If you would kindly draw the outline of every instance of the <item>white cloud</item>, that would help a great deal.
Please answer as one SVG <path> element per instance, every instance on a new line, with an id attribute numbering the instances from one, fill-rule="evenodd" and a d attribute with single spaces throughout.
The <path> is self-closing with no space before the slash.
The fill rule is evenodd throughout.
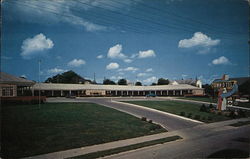
<path id="1" fill-rule="evenodd" d="M 124 62 L 129 63 L 133 62 L 133 60 L 129 59 L 124 59 Z"/>
<path id="2" fill-rule="evenodd" d="M 116 82 L 120 79 L 122 79 L 125 77 L 121 76 L 111 76 L 110 79 L 116 81 Z"/>
<path id="3" fill-rule="evenodd" d="M 108 58 L 117 59 L 123 59 L 127 57 L 121 52 L 122 50 L 122 45 L 120 44 L 118 44 L 114 46 L 109 49 L 107 56 Z"/>
<path id="4" fill-rule="evenodd" d="M 74 67 L 78 67 L 87 63 L 83 60 L 81 59 L 75 59 L 73 60 L 69 62 L 68 61 L 68 66 Z"/>
<path id="5" fill-rule="evenodd" d="M 49 69 L 48 72 L 47 70 L 48 74 L 52 74 L 61 73 L 67 71 L 67 70 L 56 68 L 51 68 L 53 69 Z"/>
<path id="6" fill-rule="evenodd" d="M 146 72 L 153 72 L 153 69 L 152 68 L 148 68 L 147 70 L 146 68 Z"/>
<path id="7" fill-rule="evenodd" d="M 21 77 L 27 79 L 27 76 L 24 74 L 19 77 Z"/>
<path id="8" fill-rule="evenodd" d="M 41 34 L 36 35 L 32 38 L 28 38 L 23 41 L 21 48 L 22 52 L 21 51 L 21 56 L 24 58 L 31 58 L 29 57 L 38 53 L 40 53 L 45 50 L 47 50 L 53 48 L 54 44 L 52 40 L 46 37 L 44 34 L 40 33 Z"/>
<path id="9" fill-rule="evenodd" d="M 149 75 L 146 73 L 138 73 L 137 76 L 139 77 L 143 77 Z"/>
<path id="10" fill-rule="evenodd" d="M 104 55 L 99 55 L 95 58 L 100 59 L 104 58 Z"/>
<path id="11" fill-rule="evenodd" d="M 205 47 L 209 47 L 218 45 L 220 42 L 220 40 L 219 39 L 213 40 L 209 37 L 201 32 L 197 32 L 195 33 L 194 33 L 193 37 L 189 39 L 184 39 L 179 41 L 178 47 L 181 48 L 189 48 L 198 46 Z"/>
<path id="12" fill-rule="evenodd" d="M 111 63 L 107 65 L 106 68 L 108 70 L 118 69 L 119 68 L 119 64 L 117 63 Z"/>
<path id="13" fill-rule="evenodd" d="M 61 22 L 65 22 L 72 25 L 77 26 L 83 27 L 87 31 L 93 32 L 94 31 L 106 30 L 108 28 L 107 27 L 96 24 L 93 23 L 75 14 L 72 10 L 77 7 L 80 11 L 82 9 L 87 10 L 86 6 L 89 5 L 91 6 L 92 1 L 86 0 L 82 0 L 88 5 L 79 5 L 79 2 L 75 1 L 59 0 L 53 0 L 55 1 L 47 0 L 39 1 L 21 0 L 24 5 L 28 4 L 29 5 L 33 7 L 25 7 L 18 2 L 14 3 L 14 5 L 12 5 L 13 9 L 18 17 L 16 18 L 18 19 L 26 22 L 48 24 L 53 24 Z M 63 15 L 64 16 L 59 16 L 59 15 Z M 27 18 L 22 18 L 25 17 Z"/>
<path id="14" fill-rule="evenodd" d="M 151 77 L 144 80 L 142 81 L 147 84 L 151 84 L 157 81 L 157 78 L 154 76 Z"/>
<path id="15" fill-rule="evenodd" d="M 155 50 L 149 50 L 145 51 L 139 51 L 138 58 L 144 58 L 155 57 L 156 55 L 154 51 Z"/>
<path id="16" fill-rule="evenodd" d="M 134 72 L 138 70 L 138 68 L 132 67 L 128 67 L 122 70 L 126 71 L 130 71 Z"/>
<path id="17" fill-rule="evenodd" d="M 230 61 L 228 60 L 229 59 L 224 56 L 222 56 L 218 58 L 213 60 L 212 63 L 212 64 L 217 65 L 221 65 L 222 64 L 223 65 L 230 64 Z"/>

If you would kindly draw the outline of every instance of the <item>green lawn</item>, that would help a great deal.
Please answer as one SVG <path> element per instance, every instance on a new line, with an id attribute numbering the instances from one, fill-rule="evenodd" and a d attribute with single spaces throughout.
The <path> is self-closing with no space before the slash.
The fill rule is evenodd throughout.
<path id="1" fill-rule="evenodd" d="M 231 118 L 222 115 L 218 115 L 213 113 L 201 112 L 200 113 L 200 108 L 201 104 L 197 104 L 181 102 L 177 101 L 124 101 L 126 102 L 143 106 L 155 109 L 162 111 L 180 115 L 182 111 L 183 112 L 186 114 L 183 116 L 190 118 L 195 118 L 195 116 L 200 116 L 200 118 L 198 119 L 196 117 L 196 120 L 198 120 L 205 122 L 213 122 L 227 120 Z"/>
<path id="2" fill-rule="evenodd" d="M 188 100 L 200 101 L 205 102 L 213 103 L 217 103 L 217 99 L 215 99 L 207 97 L 179 97 L 177 98 Z"/>
<path id="3" fill-rule="evenodd" d="M 104 143 L 124 139 L 164 132 L 167 130 L 157 127 L 157 125 L 142 121 L 137 118 L 110 108 L 91 103 L 52 103 L 50 104 L 43 104 L 39 110 L 38 105 L 25 105 L 2 107 L 2 154 L 4 158 L 17 158 L 35 155 L 74 148 L 85 146 Z"/>

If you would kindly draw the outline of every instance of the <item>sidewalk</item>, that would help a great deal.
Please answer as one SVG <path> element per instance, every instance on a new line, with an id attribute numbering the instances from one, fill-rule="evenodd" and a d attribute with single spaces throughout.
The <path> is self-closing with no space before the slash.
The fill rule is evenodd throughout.
<path id="1" fill-rule="evenodd" d="M 233 129 L 237 129 L 237 128 L 229 126 L 227 126 L 231 124 L 240 121 L 245 121 L 250 120 L 249 118 L 246 118 L 242 119 L 230 120 L 226 121 L 208 124 L 204 124 L 196 126 L 192 128 L 188 128 L 174 131 L 152 135 L 139 137 L 130 139 L 116 141 L 97 145 L 89 146 L 78 148 L 67 150 L 56 152 L 40 155 L 25 158 L 28 159 L 57 159 L 73 157 L 82 155 L 99 151 L 102 151 L 116 148 L 121 147 L 127 146 L 144 142 L 149 141 L 155 140 L 172 136 L 177 135 L 178 135 L 184 139 L 181 140 L 193 139 L 198 137 L 210 135 L 216 133 L 220 131 L 230 130 Z"/>

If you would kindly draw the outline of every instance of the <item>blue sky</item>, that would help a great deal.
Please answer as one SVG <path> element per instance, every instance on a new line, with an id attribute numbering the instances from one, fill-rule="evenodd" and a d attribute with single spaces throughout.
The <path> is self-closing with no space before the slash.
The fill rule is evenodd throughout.
<path id="1" fill-rule="evenodd" d="M 71 70 L 86 78 L 93 79 L 95 73 L 97 82 L 101 83 L 104 77 L 116 81 L 121 78 L 125 78 L 131 82 L 140 81 L 144 84 L 150 84 L 160 78 L 176 79 L 199 78 L 206 84 L 215 78 L 219 78 L 225 73 L 232 77 L 238 77 L 249 76 L 249 46 L 248 42 L 249 28 L 249 4 L 247 0 L 209 0 L 205 1 L 197 0 L 128 0 L 124 1 L 116 0 L 43 0 L 39 1 L 29 0 L 5 0 L 1 3 L 3 16 L 2 35 L 1 67 L 2 71 L 18 76 L 24 76 L 32 80 L 38 80 L 38 61 L 41 60 L 41 77 L 42 81 L 56 74 Z"/>

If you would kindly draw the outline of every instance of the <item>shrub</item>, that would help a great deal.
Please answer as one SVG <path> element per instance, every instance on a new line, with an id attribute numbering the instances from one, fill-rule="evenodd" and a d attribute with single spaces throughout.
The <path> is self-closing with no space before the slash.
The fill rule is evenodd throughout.
<path id="1" fill-rule="evenodd" d="M 152 123 L 152 120 L 149 120 L 148 123 Z"/>
<path id="2" fill-rule="evenodd" d="M 181 116 L 185 116 L 185 112 L 181 112 L 180 114 Z"/>
<path id="3" fill-rule="evenodd" d="M 222 113 L 220 112 L 218 112 L 217 115 L 222 115 Z"/>
<path id="4" fill-rule="evenodd" d="M 211 109 L 215 107 L 211 104 L 209 104 L 209 108 Z"/>
<path id="5" fill-rule="evenodd" d="M 205 104 L 202 104 L 201 108 L 200 106 L 200 111 L 203 112 L 207 112 L 207 108 L 206 108 Z"/>
<path id="6" fill-rule="evenodd" d="M 203 115 L 202 120 L 203 121 L 207 120 L 206 119 Z"/>
<path id="7" fill-rule="evenodd" d="M 145 117 L 141 117 L 142 122 L 143 121 L 147 121 L 147 118 Z"/>
<path id="8" fill-rule="evenodd" d="M 208 116 L 207 120 L 208 118 L 208 121 L 210 121 L 214 119 L 210 116 Z"/>
<path id="9" fill-rule="evenodd" d="M 189 113 L 187 117 L 190 118 L 192 117 L 192 113 Z"/>
<path id="10" fill-rule="evenodd" d="M 238 114 L 239 114 L 240 117 L 246 117 L 245 111 L 244 111 L 240 109 Z"/>
<path id="11" fill-rule="evenodd" d="M 199 120 L 200 119 L 200 115 L 195 115 L 194 119 Z"/>
<path id="12" fill-rule="evenodd" d="M 152 131 L 156 130 L 161 128 L 161 126 L 157 124 L 154 124 L 152 125 L 148 128 Z"/>

